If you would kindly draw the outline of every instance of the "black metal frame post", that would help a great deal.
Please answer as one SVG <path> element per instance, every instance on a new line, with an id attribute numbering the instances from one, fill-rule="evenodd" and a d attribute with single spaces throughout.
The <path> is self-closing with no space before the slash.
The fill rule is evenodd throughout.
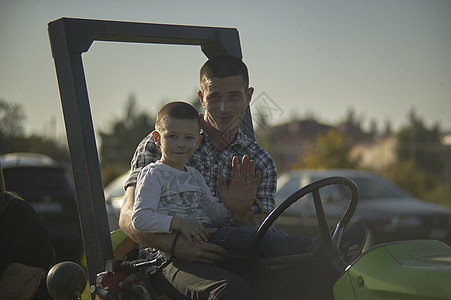
<path id="1" fill-rule="evenodd" d="M 203 53 L 209 58 L 226 53 L 242 58 L 238 31 L 232 28 L 190 26 L 83 19 L 62 18 L 48 23 L 48 30 L 57 76 L 67 135 L 74 178 L 76 189 L 77 201 L 90 283 L 95 284 L 96 274 L 104 270 L 105 261 L 113 257 L 104 197 L 103 187 L 86 83 L 81 54 L 87 52 L 94 41 L 107 41 L 145 43 L 199 45 Z M 252 122 L 249 107 L 242 127 L 250 138 L 254 138 Z"/>

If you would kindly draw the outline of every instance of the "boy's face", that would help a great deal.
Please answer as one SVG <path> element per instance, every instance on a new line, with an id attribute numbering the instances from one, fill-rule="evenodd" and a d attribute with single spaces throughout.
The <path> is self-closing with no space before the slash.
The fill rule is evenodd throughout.
<path id="1" fill-rule="evenodd" d="M 247 107 L 251 100 L 253 88 L 246 88 L 243 81 L 243 77 L 239 75 L 222 78 L 216 78 L 216 77 L 205 80 L 203 86 L 203 90 L 198 92 L 199 98 L 205 110 L 205 114 L 204 118 L 209 124 L 220 132 L 235 131 L 240 125 L 245 113 Z"/>
<path id="2" fill-rule="evenodd" d="M 194 152 L 198 148 L 201 138 L 202 138 L 199 133 L 199 126 L 197 120 L 189 119 L 183 119 L 169 118 L 164 121 L 162 128 L 160 130 L 152 132 L 156 145 L 161 148 L 162 155 L 161 160 L 165 164 L 177 169 L 184 171 L 184 167 L 187 160 L 191 158 Z"/>

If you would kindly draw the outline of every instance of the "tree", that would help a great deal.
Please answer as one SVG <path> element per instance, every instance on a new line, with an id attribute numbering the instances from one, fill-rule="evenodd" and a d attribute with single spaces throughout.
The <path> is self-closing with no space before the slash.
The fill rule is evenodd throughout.
<path id="1" fill-rule="evenodd" d="M 0 153 L 5 153 L 10 152 L 11 144 L 10 146 L 11 138 L 14 137 L 23 136 L 24 132 L 23 123 L 26 117 L 26 116 L 21 105 L 7 102 L 5 99 L 0 98 Z"/>
<path id="2" fill-rule="evenodd" d="M 69 165 L 70 162 L 68 149 L 66 144 L 62 144 L 57 141 L 58 140 L 46 138 L 38 135 L 25 136 L 24 131 L 24 122 L 26 119 L 26 115 L 22 106 L 18 104 L 10 103 L 3 99 L 0 99 L 0 154 L 15 152 L 30 152 L 44 154 L 52 158 L 57 161 L 65 163 Z"/>
<path id="3" fill-rule="evenodd" d="M 13 152 L 27 152 L 38 153 L 46 155 L 52 158 L 57 161 L 66 164 L 68 167 L 70 164 L 70 158 L 68 149 L 67 144 L 62 144 L 54 139 L 47 138 L 37 135 L 32 135 L 28 136 L 20 136 L 10 137 L 8 141 L 8 151 L 4 153 Z"/>
<path id="4" fill-rule="evenodd" d="M 0 131 L 3 136 L 22 136 L 24 133 L 23 123 L 26 118 L 26 116 L 24 112 L 23 107 L 18 104 L 10 103 L 5 100 L 0 98 Z"/>
<path id="5" fill-rule="evenodd" d="M 137 107 L 135 96 L 131 95 L 128 99 L 125 105 L 125 112 L 123 116 L 115 120 L 113 120 L 108 131 L 100 131 L 101 143 L 100 151 L 101 165 L 105 184 L 130 168 L 130 162 L 136 148 L 140 141 L 154 129 L 154 117 Z"/>
<path id="6" fill-rule="evenodd" d="M 346 116 L 344 120 L 344 124 L 348 126 L 354 127 L 360 129 L 362 124 L 363 118 L 362 116 L 358 117 L 356 115 L 355 109 L 351 107 L 347 109 Z"/>
<path id="7" fill-rule="evenodd" d="M 435 186 L 434 178 L 430 176 L 413 161 L 402 161 L 391 165 L 386 167 L 382 172 L 383 176 L 393 182 L 404 190 L 408 192 L 408 193 L 417 197 L 421 197 L 429 190 L 433 189 Z"/>
<path id="8" fill-rule="evenodd" d="M 382 135 L 382 137 L 388 137 L 392 135 L 393 134 L 392 123 L 390 119 L 386 119 L 384 122 L 384 127 Z"/>
<path id="9" fill-rule="evenodd" d="M 432 126 L 432 128 L 428 129 L 421 118 L 417 114 L 415 109 L 411 109 L 408 115 L 408 119 L 409 123 L 399 131 L 398 136 L 397 156 L 399 161 L 412 161 L 419 167 L 428 172 L 437 176 L 442 176 L 444 169 L 443 154 L 445 150 L 444 146 L 441 143 L 441 135 L 439 126 L 437 123 Z"/>
<path id="10" fill-rule="evenodd" d="M 357 166 L 358 160 L 354 160 L 350 159 L 349 154 L 353 144 L 353 139 L 347 138 L 339 133 L 336 129 L 333 129 L 324 134 L 319 134 L 315 145 L 309 146 L 306 155 L 300 157 L 297 164 L 295 164 L 294 168 L 316 168 L 320 169 L 331 168 L 354 168 Z"/>
<path id="11" fill-rule="evenodd" d="M 397 134 L 398 140 L 398 145 L 396 150 L 398 162 L 386 168 L 383 172 L 385 176 L 409 193 L 418 198 L 443 205 L 451 206 L 450 198 L 451 192 L 451 184 L 449 173 L 451 152 L 450 148 L 441 144 L 441 132 L 437 122 L 428 129 L 422 118 L 418 116 L 415 109 L 410 109 L 408 116 L 408 125 L 404 126 Z"/>

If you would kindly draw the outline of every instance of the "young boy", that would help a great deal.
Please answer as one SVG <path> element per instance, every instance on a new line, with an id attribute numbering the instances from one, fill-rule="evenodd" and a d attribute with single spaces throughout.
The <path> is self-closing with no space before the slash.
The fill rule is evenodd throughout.
<path id="1" fill-rule="evenodd" d="M 155 144 L 161 148 L 162 155 L 160 160 L 143 168 L 138 176 L 135 193 L 135 200 L 132 217 L 133 226 L 139 230 L 154 233 L 164 233 L 177 231 L 184 235 L 191 242 L 193 237 L 199 241 L 206 241 L 217 244 L 226 249 L 228 258 L 241 258 L 249 256 L 252 243 L 259 226 L 226 226 L 227 222 L 231 218 L 231 213 L 227 208 L 229 202 L 228 193 L 221 189 L 221 203 L 212 195 L 201 173 L 195 169 L 185 165 L 199 145 L 201 138 L 199 116 L 195 108 L 185 102 L 171 102 L 162 107 L 158 113 L 155 126 L 156 130 L 152 132 Z M 264 257 L 271 257 L 300 253 L 309 251 L 312 239 L 288 234 L 271 228 L 263 239 L 260 245 L 259 254 Z M 206 227 L 215 227 L 219 230 L 214 234 L 209 236 L 205 230 Z M 260 182 L 254 182 L 254 186 L 249 186 L 248 192 L 255 194 L 256 187 Z M 259 181 L 258 173 L 255 180 Z"/>

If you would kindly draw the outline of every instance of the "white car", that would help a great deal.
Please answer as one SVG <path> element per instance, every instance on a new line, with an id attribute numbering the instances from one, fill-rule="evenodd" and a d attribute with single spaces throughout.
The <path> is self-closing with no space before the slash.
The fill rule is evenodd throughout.
<path id="1" fill-rule="evenodd" d="M 110 232 L 119 229 L 119 223 L 118 225 L 119 219 L 120 211 L 123 201 L 124 189 L 124 185 L 128 177 L 129 173 L 128 171 L 127 173 L 123 174 L 117 178 L 105 187 L 104 190 L 106 205 L 107 214 L 109 225 Z"/>

